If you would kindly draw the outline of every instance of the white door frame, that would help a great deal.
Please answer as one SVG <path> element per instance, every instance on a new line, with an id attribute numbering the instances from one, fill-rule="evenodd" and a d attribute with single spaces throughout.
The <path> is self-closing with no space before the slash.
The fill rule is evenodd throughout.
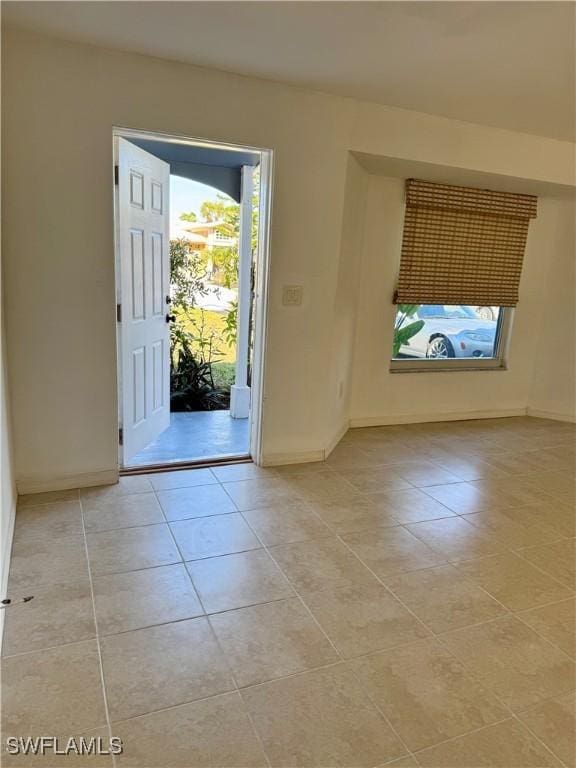
<path id="1" fill-rule="evenodd" d="M 268 299 L 270 264 L 270 239 L 272 208 L 273 166 L 273 149 L 214 141 L 206 139 L 115 126 L 113 130 L 113 155 L 114 167 L 118 166 L 118 138 L 131 139 L 156 139 L 162 142 L 217 149 L 232 152 L 251 152 L 260 154 L 260 203 L 258 225 L 258 249 L 256 263 L 254 306 L 254 330 L 251 387 L 251 413 L 249 453 L 256 464 L 262 464 L 262 435 L 265 392 L 265 370 L 268 318 Z M 116 302 L 121 305 L 119 259 L 118 190 L 114 184 L 114 235 L 116 290 Z M 121 326 L 117 323 L 117 380 L 118 394 L 122 391 Z M 119 445 L 119 462 L 121 469 L 124 465 L 122 445 Z M 119 425 L 122 425 L 121 397 L 119 397 Z"/>

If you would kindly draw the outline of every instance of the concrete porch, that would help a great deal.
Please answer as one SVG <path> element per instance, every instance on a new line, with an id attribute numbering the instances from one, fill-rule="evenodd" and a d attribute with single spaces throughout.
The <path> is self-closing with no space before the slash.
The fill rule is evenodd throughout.
<path id="1" fill-rule="evenodd" d="M 234 419 L 230 417 L 230 411 L 208 411 L 172 413 L 170 426 L 153 442 L 142 451 L 134 456 L 126 466 L 135 467 L 164 463 L 190 461 L 232 456 L 245 455 L 249 454 L 249 419 Z"/>

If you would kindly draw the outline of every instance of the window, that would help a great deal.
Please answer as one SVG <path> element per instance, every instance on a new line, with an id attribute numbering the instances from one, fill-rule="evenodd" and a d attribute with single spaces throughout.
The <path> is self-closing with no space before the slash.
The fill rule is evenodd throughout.
<path id="1" fill-rule="evenodd" d="M 392 370 L 423 370 L 457 368 L 503 368 L 503 357 L 504 341 L 509 323 L 509 313 L 506 308 L 490 306 L 448 305 L 398 305 L 395 319 L 392 355 Z"/>
<path id="2" fill-rule="evenodd" d="M 229 235 L 229 234 L 216 230 L 215 233 L 215 240 L 217 241 L 232 242 L 234 238 Z"/>
<path id="3" fill-rule="evenodd" d="M 510 328 L 512 309 L 517 305 L 524 253 L 530 218 L 537 216 L 537 199 L 530 195 L 453 186 L 426 181 L 409 179 L 406 186 L 406 206 L 398 283 L 394 298 L 397 309 L 394 326 L 391 371 L 481 368 L 503 368 L 505 347 Z"/>

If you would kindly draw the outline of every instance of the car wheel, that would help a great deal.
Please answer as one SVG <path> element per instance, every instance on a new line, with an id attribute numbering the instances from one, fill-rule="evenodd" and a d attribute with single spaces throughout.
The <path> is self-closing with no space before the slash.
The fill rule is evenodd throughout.
<path id="1" fill-rule="evenodd" d="M 491 321 L 495 319 L 493 311 L 490 307 L 479 307 L 477 313 L 482 320 L 486 320 Z"/>
<path id="2" fill-rule="evenodd" d="M 437 336 L 429 341 L 426 353 L 426 358 L 445 359 L 455 357 L 454 349 L 450 341 L 445 336 Z"/>

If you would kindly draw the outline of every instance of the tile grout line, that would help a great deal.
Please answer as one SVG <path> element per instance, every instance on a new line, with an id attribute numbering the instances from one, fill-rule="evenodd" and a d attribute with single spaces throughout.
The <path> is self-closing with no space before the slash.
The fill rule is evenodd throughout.
<path id="1" fill-rule="evenodd" d="M 387 724 L 401 745 L 407 750 L 407 754 L 412 756 L 412 752 L 407 745 L 388 718 L 375 703 L 362 684 L 353 669 L 349 666 L 337 647 L 325 631 L 305 602 L 302 596 L 294 584 L 259 537 L 257 533 L 251 528 L 254 534 L 261 542 L 263 548 L 274 563 L 276 567 L 283 576 L 285 580 L 293 590 L 302 607 L 308 615 L 335 652 L 339 661 L 336 663 L 343 663 L 346 669 L 350 671 L 357 683 L 360 689 Z M 304 671 L 313 671 L 314 667 L 313 669 Z"/>
<path id="2" fill-rule="evenodd" d="M 575 662 L 568 654 L 547 638 L 539 633 L 519 616 L 520 611 L 512 611 L 487 590 L 480 585 L 463 575 L 465 581 L 479 589 L 502 607 L 505 613 L 501 616 L 461 627 L 454 628 L 440 633 L 436 632 L 415 614 L 409 607 L 354 551 L 339 535 L 338 537 L 349 550 L 393 596 L 408 611 L 421 623 L 423 627 L 431 632 L 433 636 L 439 639 L 447 634 L 498 621 L 506 617 L 516 617 L 527 627 L 548 644 L 560 651 L 570 661 Z M 405 573 L 412 573 L 447 566 L 458 568 L 453 562 L 446 562 L 413 571 L 400 572 L 393 577 L 396 578 L 400 577 Z M 534 606 L 526 611 L 545 607 L 575 598 L 575 594 L 551 601 L 543 605 Z M 484 558 L 493 557 L 489 555 Z"/>
<path id="3" fill-rule="evenodd" d="M 391 589 L 383 582 L 379 578 L 362 560 L 361 558 L 348 547 L 350 550 L 358 559 L 378 580 L 397 601 L 426 629 L 432 633 L 433 638 L 440 642 L 445 651 L 461 665 L 467 674 L 479 684 L 481 688 L 488 690 L 493 697 L 499 702 L 506 711 L 510 713 L 515 720 L 522 723 L 514 711 L 503 702 L 493 689 L 492 687 L 485 684 L 471 668 L 457 657 L 454 654 L 444 643 L 441 635 L 432 631 Z M 537 739 L 547 751 L 555 757 L 550 748 L 538 737 Z M 504 605 L 500 604 L 509 615 L 512 615 Z M 504 617 L 498 617 L 489 621 L 496 621 Z M 453 738 L 458 738 L 469 734 L 465 733 Z M 482 622 L 474 626 L 479 626 L 487 622 Z M 496 723 L 492 723 L 483 727 L 487 727 Z M 463 627 L 459 629 L 466 629 L 469 627 Z M 439 744 L 431 745 L 432 746 L 439 746 Z M 556 697 L 550 697 L 551 700 Z M 345 542 L 342 542 L 347 546 Z M 385 650 L 380 652 L 386 652 Z"/>
<path id="4" fill-rule="evenodd" d="M 324 631 L 319 623 L 313 615 L 300 594 L 292 584 L 296 593 L 304 607 L 338 654 L 342 663 L 351 671 L 364 693 L 390 726 L 410 755 L 417 760 L 417 753 L 410 750 L 382 711 L 367 692 L 358 677 L 348 664 L 348 660 L 343 657 Z M 377 580 L 397 602 L 401 604 L 416 620 L 426 631 L 431 633 L 432 639 L 440 639 L 439 635 L 435 633 L 381 580 L 347 544 L 348 543 L 342 541 L 340 536 L 336 536 L 359 561 Z M 466 671 L 468 675 L 478 682 L 481 687 L 490 691 L 491 695 L 501 704 L 500 698 L 487 686 L 462 662 L 442 643 L 442 646 L 448 654 L 458 662 Z M 374 651 L 352 659 L 363 658 L 396 649 L 407 644 L 400 644 L 391 648 L 387 648 Z M 515 713 L 507 706 L 502 703 L 503 708 L 513 716 L 498 722 L 503 722 L 513 719 L 519 720 Z M 469 731 L 447 740 L 450 741 L 468 735 Z M 410 644 L 425 641 L 431 637 L 430 636 L 410 642 Z M 538 741 L 552 754 L 551 750 L 538 738 Z M 499 723 L 490 723 L 478 730 L 498 724 Z M 269 553 L 279 569 L 283 572 L 271 553 Z M 446 742 L 443 741 L 426 748 L 435 747 Z M 503 606 L 507 615 L 513 615 L 508 609 Z M 486 622 L 481 622 L 473 626 L 478 626 Z M 495 621 L 503 616 L 490 620 Z M 550 697 L 551 700 L 556 697 Z M 298 674 L 304 674 L 304 672 Z"/>
<path id="5" fill-rule="evenodd" d="M 498 553 L 478 557 L 463 561 L 446 561 L 442 563 L 438 563 L 431 566 L 426 566 L 422 568 L 412 569 L 404 573 L 412 573 L 424 570 L 432 570 L 436 568 L 450 566 L 457 568 L 459 562 L 467 562 L 484 559 L 488 559 L 505 553 L 514 554 L 520 554 L 517 550 L 508 549 Z M 128 571 L 116 571 L 104 574 L 95 574 L 96 578 L 106 577 L 107 576 L 120 575 L 124 573 L 140 572 L 146 570 L 152 570 L 156 568 L 167 567 L 174 565 L 184 564 L 188 562 L 197 562 L 206 559 L 213 559 L 217 557 L 227 556 L 225 555 L 214 555 L 207 558 L 198 558 L 194 560 L 187 561 L 183 559 L 180 561 L 176 561 L 173 563 L 164 564 L 142 568 L 132 569 Z M 330 524 L 325 522 L 311 507 L 307 501 L 301 501 L 302 505 L 308 508 L 309 513 L 321 521 L 328 529 L 333 537 L 338 537 L 349 534 L 339 534 L 336 529 L 330 528 Z M 565 597 L 550 601 L 547 603 L 531 607 L 527 609 L 522 609 L 521 612 L 541 608 L 571 599 L 572 595 L 568 595 Z M 287 542 L 287 544 L 293 544 L 300 543 L 304 541 L 320 540 L 329 536 L 324 535 L 322 536 L 314 537 L 311 539 L 303 539 L 292 542 Z M 542 572 L 546 576 L 555 579 L 551 575 L 537 566 L 532 564 L 530 561 L 526 561 L 529 565 Z M 138 527 L 150 527 L 143 524 L 143 526 L 129 526 L 125 528 L 113 529 L 114 530 L 121 530 L 130 529 Z M 392 526 L 374 526 L 379 528 L 392 527 L 402 527 L 406 524 L 399 524 Z M 192 519 L 201 519 L 204 517 L 222 517 L 227 515 L 212 515 L 202 516 L 202 518 L 189 518 Z M 552 543 L 558 543 L 562 541 L 571 541 L 570 537 L 556 540 Z M 35 649 L 38 650 L 44 650 L 59 646 L 47 646 L 41 649 Z M 364 532 L 372 528 L 350 532 L 353 533 Z M 520 613 L 520 611 L 515 611 L 511 609 L 505 609 L 510 611 L 513 614 Z M 558 582 L 559 586 L 567 588 L 562 582 Z M 59 645 L 67 645 L 79 641 L 72 641 L 72 643 L 64 643 Z M 245 521 L 247 522 L 243 512 L 237 514 L 241 514 Z M 480 586 L 471 581 L 470 583 L 481 588 Z M 403 572 L 399 572 L 396 576 L 401 576 Z M 223 611 L 214 611 L 213 613 L 220 613 Z M 280 546 L 278 545 L 266 545 L 267 547 L 272 546 Z M 486 593 L 494 599 L 492 595 L 488 592 Z M 9 654 L 12 656 L 21 654 Z M 149 626 L 160 626 L 158 625 L 146 625 Z M 235 513 L 226 513 L 230 515 Z M 250 552 L 255 550 L 246 550 Z M 109 633 L 113 635 L 118 633 Z M 274 601 L 265 601 L 268 602 L 276 602 Z M 80 538 L 80 533 L 77 537 Z M 152 525 L 158 525 L 157 523 Z M 253 510 L 245 510 L 249 511 Z M 233 554 L 237 553 L 229 553 Z"/>
<path id="6" fill-rule="evenodd" d="M 395 599 L 403 605 L 403 606 L 407 608 L 404 603 L 400 600 L 399 599 L 393 592 L 385 583 L 381 582 L 379 578 L 377 577 L 375 578 L 393 595 L 394 599 Z M 539 570 L 544 574 L 554 579 L 554 577 L 553 577 L 545 571 L 539 568 L 533 564 L 528 561 L 527 562 L 529 563 L 538 570 Z M 269 551 L 267 546 L 264 545 L 263 548 L 269 555 L 276 564 L 277 567 L 279 567 L 275 560 Z M 559 600 L 552 601 L 551 603 L 547 603 L 546 605 L 557 603 L 563 600 L 567 600 L 571 598 L 567 597 L 566 598 L 562 598 Z M 508 549 L 504 550 L 507 552 L 510 551 L 514 553 L 515 554 L 519 554 L 519 557 L 526 561 L 526 558 L 522 558 L 522 555 L 521 555 L 513 550 Z M 476 585 L 480 590 L 481 588 L 483 592 L 484 590 L 492 599 L 496 599 L 488 592 L 478 585 Z M 86 538 L 86 532 L 84 527 L 84 542 L 86 551 L 87 553 Z M 296 595 L 300 600 L 302 602 L 303 602 L 302 598 L 298 591 L 296 590 L 295 589 Z M 337 538 L 341 540 L 341 536 L 331 529 L 330 529 L 335 535 Z M 546 641 L 549 645 L 555 645 L 546 639 L 547 638 L 542 637 L 542 639 Z M 249 527 L 251 527 L 243 514 L 242 517 L 245 521 Z M 91 590 L 92 588 L 92 575 L 90 570 L 90 574 Z M 188 575 L 193 585 L 193 580 L 192 580 L 187 568 L 186 569 Z M 362 560 L 355 554 L 357 553 L 353 553 L 360 561 L 366 567 Z M 531 627 L 529 627 L 531 631 L 533 631 L 540 636 L 538 632 L 537 632 Z M 94 599 L 93 590 L 92 593 L 93 607 L 94 609 Z M 429 567 L 431 568 L 438 567 L 442 564 L 437 564 L 439 565 L 431 566 Z M 433 633 L 431 634 L 437 637 L 440 636 L 436 633 L 431 632 Z M 453 562 L 450 562 L 450 566 L 451 565 L 454 567 L 456 567 Z M 178 542 L 175 542 L 176 546 L 178 549 L 179 552 L 180 550 L 177 543 Z M 515 717 L 518 721 L 518 719 L 514 713 L 512 713 L 513 717 Z M 182 560 L 181 562 L 186 562 L 188 561 L 184 561 L 184 559 L 181 554 Z M 533 608 L 538 608 L 543 607 L 545 606 L 536 606 Z M 304 602 L 303 604 L 307 611 L 308 609 Z M 511 612 L 510 615 L 518 615 L 515 613 Z M 222 482 L 218 480 L 218 481 L 223 487 L 223 483 Z M 490 557 L 493 555 L 488 555 L 484 557 Z M 283 573 L 282 569 L 280 567 L 280 572 Z M 569 537 L 565 537 L 565 539 L 561 539 L 561 540 L 565 540 Z M 346 663 L 346 661 L 347 660 L 343 659 L 344 663 Z M 419 490 L 423 490 L 425 489 L 419 488 Z M 505 609 L 508 613 L 508 609 L 505 608 Z M 481 624 L 487 622 L 480 622 Z M 45 502 L 48 503 L 54 503 L 52 502 Z M 135 527 L 141 527 L 139 526 L 132 526 Z M 140 570 L 146 570 L 144 569 L 137 569 Z M 260 540 L 258 536 L 256 535 L 259 540 Z M 473 559 L 478 559 L 476 558 L 470 558 Z M 532 610 L 530 609 L 524 609 L 527 610 Z M 521 506 L 525 506 L 523 505 L 518 505 Z M 552 698 L 556 698 L 554 697 L 549 697 Z M 490 727 L 488 726 L 483 726 L 486 727 Z M 209 485 L 213 485 L 215 484 L 211 484 Z M 276 601 L 272 601 L 270 602 L 274 602 Z M 210 626 L 211 624 L 209 620 Z M 453 738 L 457 738 L 459 737 L 455 737 Z M 156 493 L 155 489 L 154 492 Z M 458 516 L 458 513 L 454 513 L 457 514 Z M 201 601 L 200 604 L 202 605 Z M 465 626 L 464 628 L 461 629 L 465 629 Z M 286 575 L 284 574 L 283 574 L 284 576 Z M 312 618 L 314 618 L 313 615 Z M 425 623 L 423 622 L 422 622 L 423 624 Z M 429 630 L 430 632 L 432 631 L 430 630 Z M 330 639 L 328 638 L 327 638 L 328 640 Z M 285 478 L 288 479 L 290 478 Z M 499 553 L 494 553 L 497 554 Z M 88 553 L 87 556 L 88 558 Z M 562 582 L 557 582 L 560 583 Z M 561 585 L 564 586 L 566 585 Z M 96 622 L 96 617 L 95 620 Z M 97 631 L 98 633 L 98 628 Z M 104 691 L 105 693 L 105 688 Z"/>
<path id="7" fill-rule="evenodd" d="M 80 512 L 83 532 L 84 546 L 89 579 L 94 624 L 99 663 L 100 679 L 109 739 L 113 738 L 108 702 L 104 671 L 102 651 L 99 632 L 94 592 L 93 577 L 90 562 L 90 558 L 84 520 L 82 498 L 79 490 Z M 116 766 L 116 756 L 112 753 L 111 760 L 113 768 Z"/>
<path id="8" fill-rule="evenodd" d="M 514 550 L 514 554 L 521 558 L 522 561 L 527 563 L 533 567 L 533 568 L 554 581 L 560 586 L 569 590 L 574 596 L 575 592 L 575 589 L 566 585 L 565 583 L 546 571 L 541 567 L 530 560 L 522 554 L 522 551 Z M 559 539 L 549 543 L 552 545 L 558 544 L 564 541 L 571 541 L 573 537 L 567 537 L 569 538 Z M 536 547 L 541 546 L 546 546 L 546 544 L 542 545 L 536 545 Z"/>
<path id="9" fill-rule="evenodd" d="M 211 622 L 201 595 L 197 589 L 192 576 L 186 564 L 189 561 L 184 560 L 183 554 L 169 524 L 167 524 L 176 547 L 182 559 L 182 563 L 185 571 L 194 593 L 198 600 L 200 606 L 204 612 L 203 616 L 196 618 L 204 618 L 208 626 L 210 633 L 216 644 L 234 687 L 235 691 L 238 695 L 244 712 L 250 723 L 253 733 L 268 767 L 272 768 L 272 766 L 259 734 L 255 726 L 252 716 L 247 707 L 238 687 L 237 681 L 228 658 L 227 654 L 225 654 Z M 215 476 L 218 484 L 230 499 L 243 521 L 244 518 L 239 511 L 236 504 L 217 477 Z M 154 490 L 158 502 L 166 519 L 166 514 L 158 498 L 156 490 Z"/>
<path id="10" fill-rule="evenodd" d="M 220 650 L 223 660 L 227 668 L 229 667 L 228 661 L 221 648 L 212 626 L 206 614 L 205 607 L 197 590 L 190 573 L 185 563 L 181 549 L 169 525 L 167 520 L 166 520 L 168 529 L 175 546 L 180 555 L 182 564 L 191 587 L 198 600 L 200 606 L 204 612 L 203 616 L 193 617 L 196 618 L 203 618 L 206 622 L 210 632 Z M 162 711 L 186 705 L 199 700 L 193 700 L 188 702 L 181 702 L 173 707 L 165 708 L 162 710 L 154 710 L 135 717 L 140 717 L 152 714 L 156 711 Z M 101 669 L 101 675 L 105 701 L 106 701 L 106 693 L 99 639 L 98 641 Z M 97 638 L 98 636 L 98 626 L 96 616 L 94 594 L 92 590 L 94 617 L 96 624 Z M 112 736 L 112 727 L 106 702 L 106 710 L 108 722 L 109 735 Z M 249 718 L 257 740 L 260 744 L 260 740 L 248 712 L 245 712 Z M 230 669 L 228 670 L 237 692 L 239 690 Z M 262 745 L 260 746 L 269 768 L 271 767 Z M 165 513 L 157 497 L 156 490 L 153 489 L 162 512 L 163 516 L 166 517 Z M 219 693 L 209 697 L 205 697 L 203 700 L 210 699 L 223 694 Z M 116 766 L 115 756 L 112 756 L 113 764 L 113 768 Z M 162 626 L 165 624 L 175 622 L 167 622 L 157 626 Z M 90 562 L 88 559 L 88 566 L 90 572 Z"/>
<path id="11" fill-rule="evenodd" d="M 454 736 L 432 745 L 420 749 L 414 752 L 413 756 L 417 759 L 418 755 L 424 752 L 453 742 L 468 736 L 481 732 L 490 728 L 510 722 L 516 719 L 515 717 L 506 717 L 493 722 L 473 729 L 463 734 Z M 557 760 L 556 756 L 552 753 L 550 749 L 546 748 L 549 753 Z M 419 767 L 421 763 L 417 760 Z M 468 766 L 464 767 L 461 768 L 469 768 Z M 567 765 L 565 768 L 569 768 Z"/>
<path id="12" fill-rule="evenodd" d="M 207 614 L 206 618 L 211 634 L 219 650 L 221 656 L 227 669 L 234 687 L 234 692 L 238 694 L 243 710 L 252 728 L 252 731 L 259 745 L 267 764 L 268 768 L 273 768 L 267 752 L 264 746 L 264 743 L 255 725 L 255 722 L 242 694 L 228 656 L 224 651 L 216 632 Z"/>
<path id="13" fill-rule="evenodd" d="M 517 713 L 507 704 L 503 700 L 492 687 L 484 682 L 479 674 L 453 653 L 442 641 L 441 637 L 438 638 L 446 652 L 456 660 L 465 670 L 470 677 L 475 680 L 480 687 L 488 691 L 498 703 L 510 716 L 505 720 L 514 720 L 531 733 L 547 752 L 564 765 L 563 761 L 560 760 L 537 734 L 532 731 L 519 717 Z M 550 701 L 558 696 L 554 695 L 540 701 Z M 496 722 L 484 727 L 497 724 Z M 462 734 L 463 737 L 469 734 Z M 565 768 L 570 768 L 566 765 Z"/>
<path id="14" fill-rule="evenodd" d="M 442 636 L 436 635 L 438 640 L 449 654 L 458 661 L 472 678 L 476 680 L 479 685 L 489 691 L 491 694 L 505 710 L 509 712 L 512 718 L 527 729 L 545 749 L 549 753 L 555 758 L 559 759 L 538 735 L 523 722 L 516 711 L 504 701 L 494 688 L 483 681 L 481 675 L 474 670 L 465 662 L 458 657 L 446 646 Z M 549 701 L 555 699 L 560 694 L 556 694 L 539 701 Z M 499 617 L 484 623 L 491 623 L 505 617 Z M 554 645 L 548 641 L 535 632 L 542 640 L 546 641 L 549 645 Z M 506 610 L 506 607 L 495 598 L 493 598 Z M 454 633 L 460 631 L 457 629 L 452 631 Z M 573 662 L 565 653 L 566 658 Z M 489 594 L 482 587 L 479 588 Z M 468 629 L 468 627 L 463 627 L 462 630 Z M 512 612 L 508 615 L 515 616 Z M 523 621 L 524 626 L 529 626 Z M 449 634 L 444 632 L 444 639 L 446 634 Z M 566 765 L 565 768 L 570 768 Z"/>

